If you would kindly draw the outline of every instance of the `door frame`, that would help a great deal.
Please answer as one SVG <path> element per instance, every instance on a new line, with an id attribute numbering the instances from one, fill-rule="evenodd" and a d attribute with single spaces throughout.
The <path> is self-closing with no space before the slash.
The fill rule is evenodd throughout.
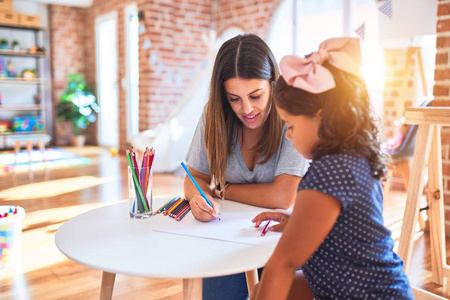
<path id="1" fill-rule="evenodd" d="M 139 130 L 139 98 L 138 100 L 138 116 L 133 116 L 132 105 L 132 100 L 131 89 L 132 85 L 131 78 L 130 61 L 131 55 L 129 46 L 130 38 L 129 34 L 130 32 L 129 16 L 134 12 L 138 13 L 138 7 L 136 3 L 132 3 L 125 6 L 124 13 L 124 20 L 125 54 L 125 78 L 122 79 L 122 86 L 125 90 L 126 98 L 126 138 L 127 142 L 131 142 L 133 135 L 132 121 L 133 117 L 136 117 L 138 118 L 138 134 Z M 138 70 L 139 68 L 139 61 L 138 63 Z M 139 44 L 138 47 L 138 53 L 139 51 Z M 139 79 L 139 72 L 138 77 Z M 138 87 L 139 90 L 139 84 Z"/>
<path id="2" fill-rule="evenodd" d="M 117 121 L 120 122 L 119 117 L 119 100 L 118 79 L 119 75 L 118 61 L 118 25 L 118 15 L 117 11 L 113 11 L 100 15 L 95 18 L 95 37 L 96 69 L 96 81 L 98 100 L 100 108 L 100 113 L 98 117 L 98 129 L 97 143 L 101 146 L 119 146 L 120 131 L 118 126 L 117 133 L 117 137 L 116 145 L 106 145 L 101 143 L 101 136 L 102 130 L 101 126 L 102 122 L 101 123 L 102 114 L 101 110 L 102 106 L 101 100 L 99 96 L 101 91 L 100 90 L 99 77 L 100 79 L 100 70 L 98 57 L 100 56 L 98 44 L 99 44 L 98 37 L 98 27 L 99 23 L 109 20 L 114 20 L 116 24 L 116 48 L 115 46 L 116 53 L 115 57 L 116 69 L 117 72 L 116 77 L 116 84 L 117 106 L 116 110 L 117 114 Z"/>

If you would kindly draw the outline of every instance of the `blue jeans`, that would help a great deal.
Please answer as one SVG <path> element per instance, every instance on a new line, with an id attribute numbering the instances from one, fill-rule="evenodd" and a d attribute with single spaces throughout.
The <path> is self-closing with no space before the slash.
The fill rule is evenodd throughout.
<path id="1" fill-rule="evenodd" d="M 218 277 L 204 278 L 202 282 L 202 290 L 203 300 L 246 300 L 248 296 L 248 292 L 246 280 L 245 273 L 231 275 Z M 258 269 L 259 278 L 261 277 L 262 269 Z"/>

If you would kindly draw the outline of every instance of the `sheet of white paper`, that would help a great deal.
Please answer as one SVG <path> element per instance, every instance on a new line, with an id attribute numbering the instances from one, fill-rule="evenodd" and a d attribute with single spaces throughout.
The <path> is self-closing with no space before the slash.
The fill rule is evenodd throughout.
<path id="1" fill-rule="evenodd" d="M 187 214 L 181 221 L 177 221 L 170 217 L 161 215 L 154 216 L 165 220 L 160 220 L 153 230 L 160 232 L 218 240 L 238 243 L 255 245 L 273 248 L 274 249 L 282 233 L 269 231 L 263 236 L 260 235 L 267 222 L 262 223 L 259 228 L 255 228 L 251 220 L 259 213 L 265 211 L 270 211 L 270 209 L 256 207 L 228 200 L 220 200 L 216 199 L 219 203 L 221 207 L 220 218 L 210 222 L 201 222 L 195 219 L 192 213 Z M 270 226 L 274 225 L 277 223 L 271 222 Z"/>

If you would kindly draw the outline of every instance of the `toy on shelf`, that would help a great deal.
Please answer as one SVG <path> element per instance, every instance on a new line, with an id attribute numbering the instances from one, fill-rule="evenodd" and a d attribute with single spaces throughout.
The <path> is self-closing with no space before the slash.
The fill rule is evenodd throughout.
<path id="1" fill-rule="evenodd" d="M 13 40 L 11 45 L 11 49 L 15 51 L 20 51 L 21 49 L 20 44 L 17 40 Z"/>
<path id="2" fill-rule="evenodd" d="M 5 63 L 3 58 L 0 58 L 0 78 L 3 78 L 7 77 L 6 68 Z"/>
<path id="3" fill-rule="evenodd" d="M 41 117 L 39 116 L 26 116 L 22 117 L 14 117 L 13 120 L 12 131 L 19 132 L 39 131 L 43 130 L 43 122 Z"/>
<path id="4" fill-rule="evenodd" d="M 44 53 L 45 51 L 44 47 L 36 46 L 38 45 L 34 45 L 29 49 L 29 53 L 31 54 Z"/>
<path id="5" fill-rule="evenodd" d="M 7 77 L 14 78 L 12 77 L 16 77 L 16 73 L 14 69 L 14 66 L 11 60 L 8 60 L 7 64 L 7 68 L 6 73 L 7 73 Z"/>
<path id="6" fill-rule="evenodd" d="M 34 69 L 23 69 L 21 75 L 21 77 L 25 80 L 31 80 L 36 78 L 36 70 Z"/>
<path id="7" fill-rule="evenodd" d="M 0 40 L 0 49 L 5 50 L 9 49 L 8 48 L 8 40 L 7 40 L 3 38 L 1 39 Z"/>
<path id="8" fill-rule="evenodd" d="M 9 132 L 11 127 L 11 123 L 7 121 L 1 121 L 0 119 L 0 133 L 2 133 Z"/>

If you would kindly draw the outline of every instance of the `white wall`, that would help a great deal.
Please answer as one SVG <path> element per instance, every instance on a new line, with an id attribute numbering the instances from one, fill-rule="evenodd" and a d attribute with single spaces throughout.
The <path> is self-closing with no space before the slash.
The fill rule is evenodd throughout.
<path id="1" fill-rule="evenodd" d="M 391 19 L 385 15 L 380 13 L 379 18 L 380 40 L 383 45 L 387 45 L 403 43 L 403 46 L 411 46 L 411 39 L 415 36 L 421 36 L 425 35 L 436 34 L 437 10 L 437 0 L 392 0 L 393 15 Z"/>

